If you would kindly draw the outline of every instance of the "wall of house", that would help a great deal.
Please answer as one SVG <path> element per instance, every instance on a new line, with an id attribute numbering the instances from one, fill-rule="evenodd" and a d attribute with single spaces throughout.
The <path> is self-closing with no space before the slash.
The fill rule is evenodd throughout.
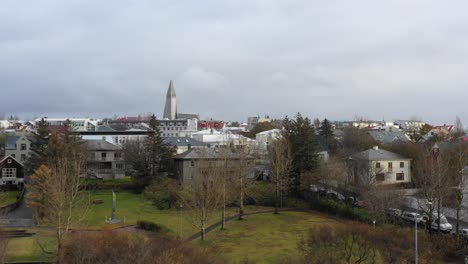
<path id="1" fill-rule="evenodd" d="M 373 175 L 375 180 L 377 184 L 389 184 L 396 183 L 411 182 L 411 173 L 410 166 L 411 160 L 384 160 L 382 161 L 373 161 L 370 163 L 370 168 L 369 172 Z M 402 179 L 397 179 L 398 174 L 400 174 L 399 176 L 404 178 Z M 381 178 L 382 174 L 384 180 L 380 181 Z M 377 164 L 380 164 L 380 168 L 378 168 Z M 392 163 L 391 168 L 389 163 Z"/>
<path id="2" fill-rule="evenodd" d="M 16 149 L 6 149 L 5 152 L 5 156 L 11 155 L 16 159 L 21 162 L 24 163 L 26 160 L 30 155 L 31 143 L 27 138 L 23 136 L 24 137 L 19 138 L 16 143 Z M 26 149 L 22 149 L 22 145 L 24 145 Z"/>
<path id="3" fill-rule="evenodd" d="M 6 157 L 1 163 L 0 161 L 0 185 L 9 184 L 19 184 L 24 182 L 24 170 L 23 166 L 10 157 Z M 12 178 L 5 178 L 4 171 L 3 169 L 16 169 L 16 177 Z"/>
<path id="4" fill-rule="evenodd" d="M 104 179 L 117 179 L 121 178 L 125 176 L 125 168 L 122 151 L 93 151 L 90 155 L 91 158 L 88 163 L 88 176 L 92 175 L 93 176 Z M 115 153 L 120 153 L 120 157 L 115 158 Z M 104 152 L 105 154 L 105 158 L 101 157 Z"/>

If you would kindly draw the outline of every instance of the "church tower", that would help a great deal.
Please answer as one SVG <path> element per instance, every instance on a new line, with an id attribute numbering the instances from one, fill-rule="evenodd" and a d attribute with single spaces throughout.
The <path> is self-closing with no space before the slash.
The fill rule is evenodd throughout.
<path id="1" fill-rule="evenodd" d="M 177 119 L 177 107 L 175 90 L 173 84 L 172 79 L 169 84 L 169 87 L 167 92 L 165 105 L 163 117 L 165 119 L 173 120 Z"/>

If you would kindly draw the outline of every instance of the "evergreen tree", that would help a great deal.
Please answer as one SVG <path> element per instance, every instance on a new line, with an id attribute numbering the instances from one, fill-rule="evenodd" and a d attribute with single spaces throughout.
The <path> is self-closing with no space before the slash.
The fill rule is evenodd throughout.
<path id="1" fill-rule="evenodd" d="M 293 195 L 300 196 L 301 187 L 301 183 L 306 174 L 311 174 L 318 166 L 317 146 L 314 127 L 309 118 L 303 118 L 299 112 L 294 119 L 291 120 L 286 116 L 283 122 L 284 128 L 284 135 L 289 141 L 291 145 L 292 157 L 291 171 L 290 175 L 291 179 L 291 187 L 290 189 Z"/>
<path id="2" fill-rule="evenodd" d="M 137 184 L 141 187 L 147 186 L 162 172 L 169 171 L 172 163 L 172 157 L 174 153 L 174 149 L 170 147 L 167 143 L 165 143 L 161 135 L 161 132 L 158 127 L 155 115 L 153 114 L 150 120 L 149 125 L 150 130 L 142 145 L 138 142 L 134 142 L 127 144 L 124 148 L 126 162 L 135 170 L 135 176 Z"/>
<path id="3" fill-rule="evenodd" d="M 161 149 L 163 142 L 159 128 L 158 128 L 155 115 L 153 114 L 149 122 L 149 126 L 150 130 L 145 140 L 145 148 L 147 155 L 147 159 L 149 167 L 148 173 L 151 178 L 155 178 L 161 166 L 160 162 L 162 158 L 162 153 Z"/>
<path id="4" fill-rule="evenodd" d="M 335 139 L 333 129 L 330 122 L 325 118 L 321 123 L 319 130 L 319 140 L 323 148 L 333 153 L 336 149 L 337 143 Z"/>
<path id="5" fill-rule="evenodd" d="M 49 137 L 48 123 L 42 118 L 37 124 L 38 127 L 36 133 L 34 133 L 31 141 L 31 145 L 30 149 L 31 153 L 28 159 L 25 164 L 26 175 L 30 175 L 44 163 L 47 153 L 47 148 Z"/>

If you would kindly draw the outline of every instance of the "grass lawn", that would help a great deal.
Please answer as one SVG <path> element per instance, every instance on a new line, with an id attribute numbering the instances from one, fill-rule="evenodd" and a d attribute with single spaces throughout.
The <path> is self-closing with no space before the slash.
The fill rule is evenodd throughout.
<path id="1" fill-rule="evenodd" d="M 7 205 L 12 204 L 17 201 L 16 200 L 19 194 L 19 191 L 7 191 L 3 192 L 0 192 L 0 207 L 6 206 Z"/>
<path id="2" fill-rule="evenodd" d="M 227 229 L 223 231 L 219 230 L 213 231 L 207 235 L 207 239 L 204 243 L 198 240 L 194 242 L 205 246 L 213 248 L 233 263 L 237 263 L 247 258 L 258 263 L 273 263 L 278 261 L 285 256 L 298 256 L 297 244 L 303 235 L 307 233 L 309 228 L 318 225 L 337 225 L 342 223 L 335 220 L 324 215 L 312 212 L 281 212 L 277 215 L 269 213 L 247 216 L 245 220 L 241 221 L 234 220 L 227 223 Z"/>
<path id="3" fill-rule="evenodd" d="M 180 211 L 175 209 L 165 210 L 160 210 L 153 206 L 151 202 L 144 199 L 142 195 L 124 191 L 116 192 L 117 208 L 116 212 L 117 218 L 127 220 L 117 225 L 110 225 L 105 222 L 105 217 L 111 217 L 112 199 L 112 195 L 111 191 L 91 191 L 91 200 L 101 199 L 104 203 L 93 205 L 87 215 L 85 220 L 81 224 L 81 228 L 100 229 L 110 227 L 115 227 L 132 224 L 136 224 L 137 220 L 143 220 L 152 221 L 165 227 L 167 230 L 175 235 L 180 235 L 183 237 L 188 237 L 198 231 L 194 227 L 190 221 L 189 213 L 184 210 Z M 245 212 L 260 210 L 271 210 L 271 208 L 265 207 L 246 207 Z M 211 224 L 221 220 L 221 212 L 214 214 L 210 222 Z M 230 208 L 227 216 L 237 214 L 236 208 Z"/>
<path id="4" fill-rule="evenodd" d="M 38 243 L 39 242 L 46 251 L 53 251 L 54 245 L 54 240 L 52 236 L 53 235 L 51 230 L 35 229 L 26 230 L 30 232 L 36 233 L 36 235 L 32 237 L 20 238 L 11 238 L 8 242 L 6 253 L 6 261 L 16 261 L 20 262 L 25 261 L 49 261 L 48 257 L 42 250 Z"/>

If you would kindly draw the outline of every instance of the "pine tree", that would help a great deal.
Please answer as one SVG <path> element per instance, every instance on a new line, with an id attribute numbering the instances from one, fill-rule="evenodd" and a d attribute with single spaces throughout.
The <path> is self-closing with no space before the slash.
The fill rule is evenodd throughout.
<path id="1" fill-rule="evenodd" d="M 336 148 L 337 143 L 334 137 L 334 133 L 331 124 L 328 119 L 325 118 L 321 123 L 319 130 L 319 138 L 320 142 L 322 145 L 322 147 L 329 151 L 333 152 L 337 149 Z"/>
<path id="2" fill-rule="evenodd" d="M 37 169 L 45 162 L 45 158 L 47 154 L 47 148 L 49 137 L 48 123 L 43 118 L 37 123 L 38 129 L 33 135 L 30 149 L 31 153 L 27 161 L 26 160 L 25 168 L 27 175 L 30 175 Z"/>
<path id="3" fill-rule="evenodd" d="M 158 128 L 155 115 L 153 114 L 149 122 L 149 126 L 150 130 L 145 140 L 145 149 L 147 154 L 147 158 L 149 169 L 149 175 L 151 178 L 155 178 L 160 167 L 161 155 L 161 146 L 163 142 L 159 128 Z"/>
<path id="4" fill-rule="evenodd" d="M 301 183 L 305 175 L 314 171 L 318 166 L 317 145 L 314 127 L 309 118 L 303 118 L 299 112 L 294 119 L 290 120 L 287 116 L 284 120 L 284 135 L 289 141 L 291 145 L 292 157 L 291 171 L 290 175 L 291 179 L 291 191 L 295 196 L 300 196 Z"/>

